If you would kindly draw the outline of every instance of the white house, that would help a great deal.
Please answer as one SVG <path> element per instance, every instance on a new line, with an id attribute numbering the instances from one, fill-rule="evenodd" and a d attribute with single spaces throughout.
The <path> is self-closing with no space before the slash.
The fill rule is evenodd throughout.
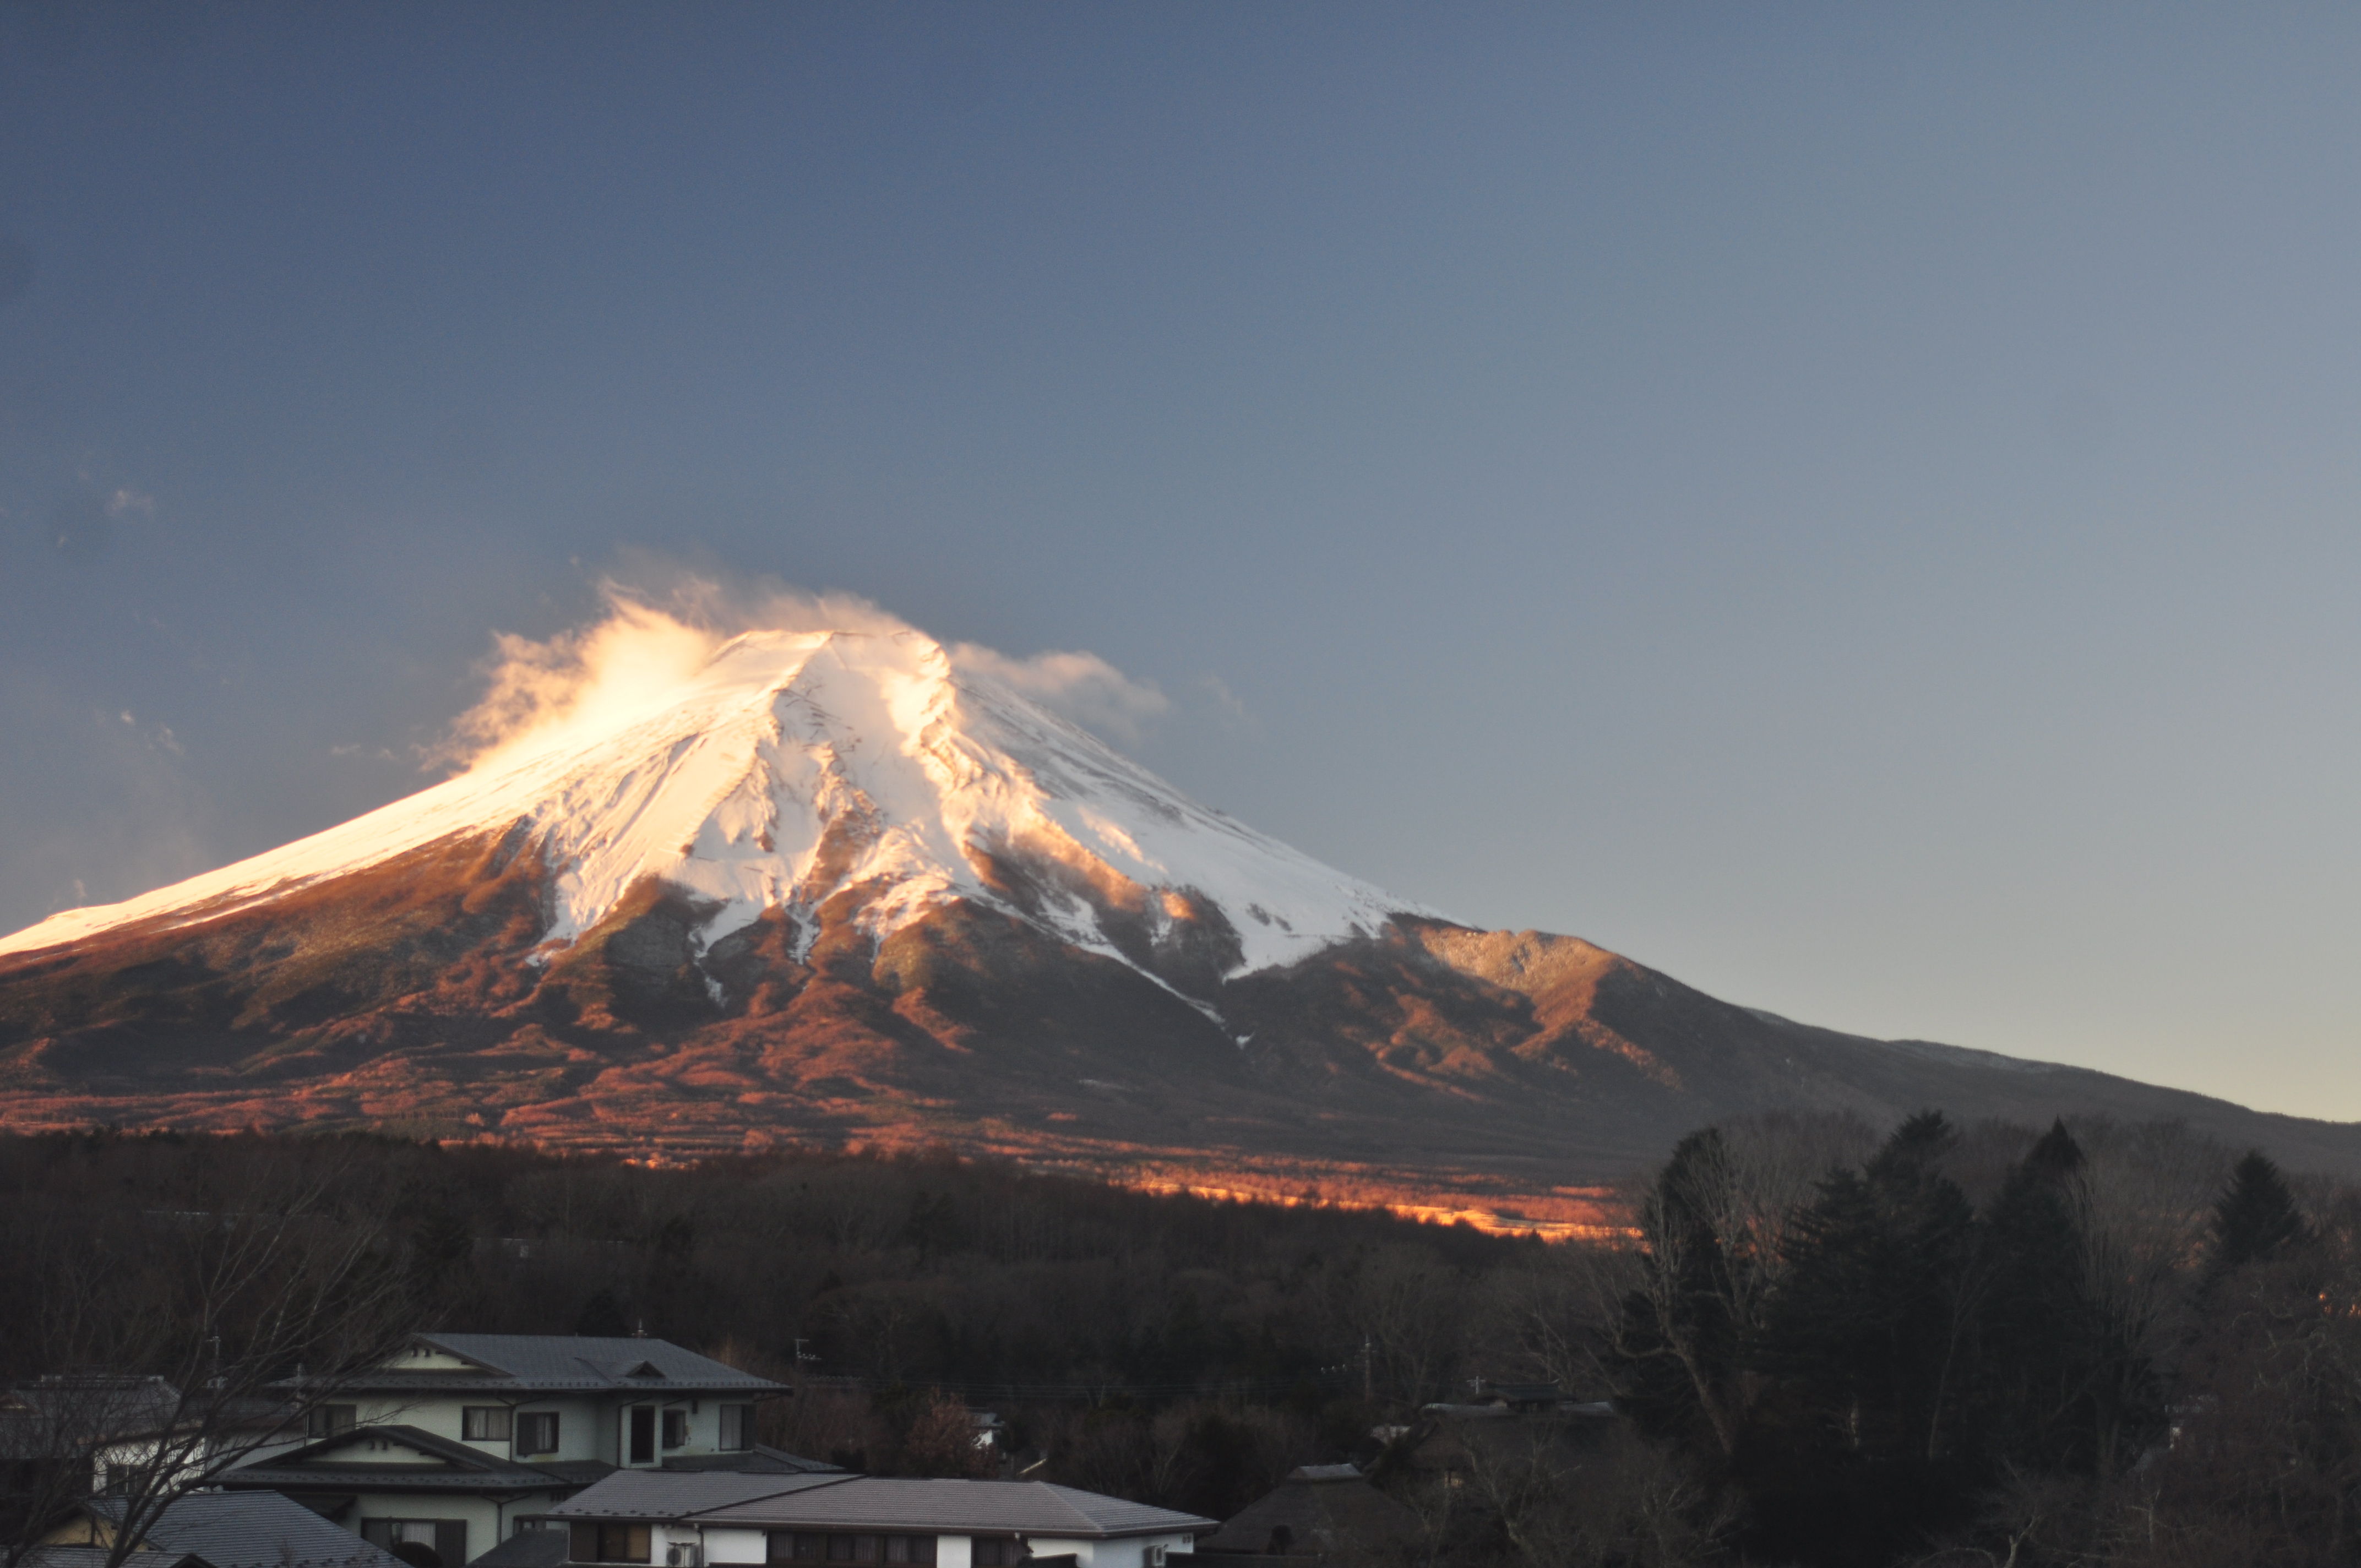
<path id="1" fill-rule="evenodd" d="M 657 1339 L 439 1333 L 416 1335 L 379 1367 L 339 1380 L 335 1394 L 312 1410 L 309 1431 L 299 1444 L 223 1474 L 223 1487 L 284 1492 L 418 1568 L 456 1568 L 511 1534 L 521 1516 L 544 1514 L 574 1493 L 619 1470 L 753 1468 L 777 1475 L 832 1471 L 753 1443 L 756 1402 L 787 1395 L 787 1388 Z"/>
<path id="2" fill-rule="evenodd" d="M 1020 1563 L 1071 1563 L 1074 1568 L 1162 1568 L 1171 1555 L 1192 1552 L 1195 1538 L 1218 1527 L 1212 1519 L 1040 1482 L 903 1479 L 818 1475 L 678 1474 L 617 1473 L 548 1512 L 549 1520 L 568 1531 L 567 1562 L 577 1564 L 661 1564 L 667 1568 L 763 1568 L 774 1564 L 917 1564 L 940 1568 L 995 1568 Z"/>

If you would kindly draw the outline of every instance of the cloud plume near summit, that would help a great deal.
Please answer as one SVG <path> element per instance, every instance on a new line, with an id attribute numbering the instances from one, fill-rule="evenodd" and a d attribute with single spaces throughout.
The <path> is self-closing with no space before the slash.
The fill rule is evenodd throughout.
<path id="1" fill-rule="evenodd" d="M 427 767 L 466 771 L 547 749 L 654 707 L 699 672 L 725 642 L 750 631 L 840 631 L 933 641 L 923 630 L 856 595 L 814 593 L 772 582 L 751 587 L 681 574 L 655 591 L 610 579 L 600 586 L 605 609 L 592 622 L 541 639 L 495 631 L 492 652 L 478 667 L 484 693 L 423 755 Z M 1017 658 L 980 644 L 961 641 L 943 649 L 955 671 L 994 680 L 1052 712 L 1115 741 L 1137 741 L 1148 723 L 1168 709 L 1170 701 L 1154 683 L 1131 678 L 1099 655 L 1083 651 L 1049 651 Z"/>

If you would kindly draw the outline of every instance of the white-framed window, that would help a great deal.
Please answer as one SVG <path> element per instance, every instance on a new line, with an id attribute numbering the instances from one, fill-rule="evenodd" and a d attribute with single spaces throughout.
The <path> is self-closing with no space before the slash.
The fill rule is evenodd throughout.
<path id="1" fill-rule="evenodd" d="M 752 1406 L 741 1404 L 723 1404 L 719 1409 L 719 1448 L 724 1451 L 743 1451 L 752 1447 L 753 1410 Z"/>
<path id="2" fill-rule="evenodd" d="M 515 1451 L 520 1456 L 554 1453 L 559 1450 L 560 1420 L 558 1411 L 524 1412 L 515 1418 Z"/>

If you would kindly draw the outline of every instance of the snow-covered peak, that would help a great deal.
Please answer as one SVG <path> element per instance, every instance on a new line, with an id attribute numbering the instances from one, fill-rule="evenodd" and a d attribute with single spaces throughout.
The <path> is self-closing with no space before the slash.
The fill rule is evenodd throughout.
<path id="1" fill-rule="evenodd" d="M 804 921 L 832 892 L 859 887 L 869 894 L 857 922 L 878 939 L 953 898 L 1016 911 L 1081 946 L 1120 957 L 1105 923 L 1111 913 L 1153 928 L 1202 916 L 1201 898 L 1216 905 L 1240 939 L 1239 973 L 1292 961 L 1403 912 L 1426 913 L 1192 802 L 1159 778 L 986 674 L 959 669 L 939 644 L 909 630 L 754 631 L 724 642 L 682 675 L 646 683 L 490 754 L 467 773 L 325 832 L 121 904 L 69 911 L 0 940 L 0 953 L 44 948 L 136 922 L 197 923 L 449 839 L 505 833 L 522 823 L 555 876 L 552 940 L 568 941 L 598 923 L 641 878 L 653 873 L 717 906 L 700 935 L 708 945 L 776 907 Z M 1022 894 L 1011 886 L 1007 867 L 1024 868 Z"/>

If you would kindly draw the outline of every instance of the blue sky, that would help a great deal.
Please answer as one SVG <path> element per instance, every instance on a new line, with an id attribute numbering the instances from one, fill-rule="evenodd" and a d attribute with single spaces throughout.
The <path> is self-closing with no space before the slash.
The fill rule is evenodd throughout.
<path id="1" fill-rule="evenodd" d="M 543 637 L 593 615 L 600 576 L 645 557 L 865 595 L 947 641 L 1099 653 L 1172 699 L 1134 751 L 1191 793 L 1359 875 L 1481 924 L 1577 932 L 1726 997 L 1833 1026 L 2076 1061 L 2289 1111 L 2361 1118 L 2355 993 L 2361 463 L 2361 12 L 2328 7 L 534 6 L 8 7 L 0 28 L 0 927 L 140 890 L 307 833 L 427 784 L 417 756 L 470 701 L 495 630 Z"/>

